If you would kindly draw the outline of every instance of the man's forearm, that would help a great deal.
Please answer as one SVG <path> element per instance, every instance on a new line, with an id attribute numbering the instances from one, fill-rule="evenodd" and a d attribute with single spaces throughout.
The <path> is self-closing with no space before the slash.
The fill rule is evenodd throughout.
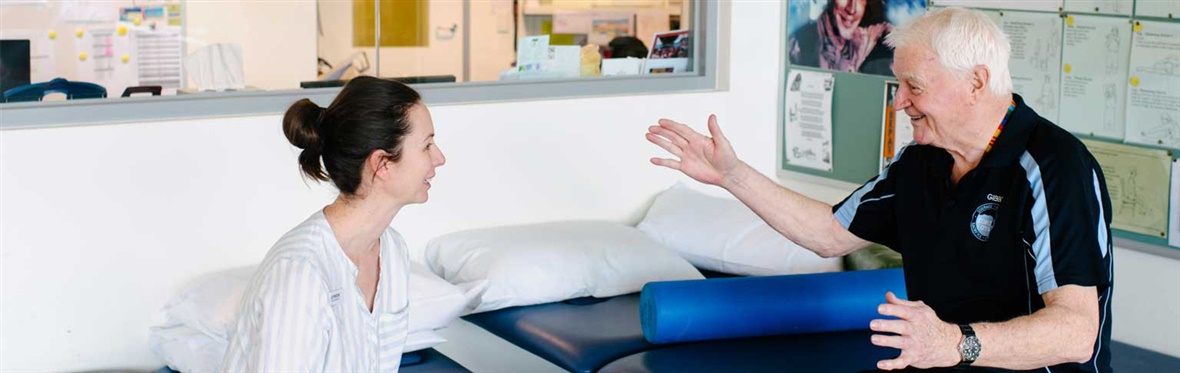
<path id="1" fill-rule="evenodd" d="M 1026 370 L 1072 362 L 1085 362 L 1091 359 L 1099 327 L 1096 288 L 1069 285 L 1053 291 L 1064 291 L 1062 295 L 1070 295 L 1070 299 L 1057 302 L 1048 302 L 1046 307 L 1030 315 L 1016 318 L 1005 322 L 972 324 L 983 347 L 979 358 L 973 365 Z"/>
<path id="2" fill-rule="evenodd" d="M 726 189 L 749 207 L 772 227 L 796 243 L 824 257 L 831 257 L 843 255 L 867 245 L 867 242 L 850 233 L 839 224 L 831 212 L 831 205 L 809 198 L 801 194 L 781 186 L 742 162 L 732 177 L 724 180 L 720 186 Z"/>

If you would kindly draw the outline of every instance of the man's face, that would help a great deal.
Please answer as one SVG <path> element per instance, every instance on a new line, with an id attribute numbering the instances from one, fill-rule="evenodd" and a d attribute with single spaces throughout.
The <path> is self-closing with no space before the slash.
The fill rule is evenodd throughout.
<path id="1" fill-rule="evenodd" d="M 835 22 L 839 33 L 842 38 L 847 39 L 851 38 L 853 33 L 860 23 L 863 17 L 867 0 L 834 0 L 834 8 Z"/>
<path id="2" fill-rule="evenodd" d="M 935 54 L 921 47 L 906 47 L 896 50 L 893 68 L 894 72 L 900 82 L 900 86 L 895 97 L 894 110 L 903 110 L 910 118 L 913 125 L 914 139 L 918 144 L 946 147 L 946 141 L 952 133 L 960 128 L 965 121 L 971 96 L 971 86 L 968 79 L 963 79 L 955 73 L 942 67 Z"/>

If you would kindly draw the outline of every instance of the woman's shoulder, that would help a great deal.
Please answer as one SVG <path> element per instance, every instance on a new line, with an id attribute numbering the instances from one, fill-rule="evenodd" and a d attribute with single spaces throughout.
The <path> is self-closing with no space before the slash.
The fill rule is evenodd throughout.
<path id="1" fill-rule="evenodd" d="M 282 236 L 272 247 L 267 255 L 267 262 L 279 260 L 308 260 L 318 264 L 324 256 L 327 244 L 324 238 L 332 234 L 327 222 L 322 213 L 317 212 Z"/>

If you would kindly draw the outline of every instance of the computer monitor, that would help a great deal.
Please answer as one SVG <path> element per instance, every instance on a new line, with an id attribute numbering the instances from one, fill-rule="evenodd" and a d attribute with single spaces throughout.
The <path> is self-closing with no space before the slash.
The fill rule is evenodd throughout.
<path id="1" fill-rule="evenodd" d="M 30 58 L 30 40 L 0 40 L 0 93 L 10 89 L 30 84 L 31 67 Z"/>

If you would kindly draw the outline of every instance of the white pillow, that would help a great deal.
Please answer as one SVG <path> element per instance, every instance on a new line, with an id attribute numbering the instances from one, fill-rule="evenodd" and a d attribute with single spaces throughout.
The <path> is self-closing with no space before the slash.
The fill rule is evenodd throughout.
<path id="1" fill-rule="evenodd" d="M 587 296 L 606 297 L 636 292 L 649 281 L 697 279 L 703 278 L 696 269 L 669 249 L 653 241 L 635 228 L 618 223 L 598 221 L 572 221 L 472 230 L 450 233 L 431 240 L 426 246 L 425 259 L 432 270 L 451 283 L 460 284 L 487 282 L 487 288 L 472 312 L 483 312 L 507 307 L 546 303 Z"/>
<path id="2" fill-rule="evenodd" d="M 698 268 L 738 275 L 760 276 L 841 271 L 844 267 L 840 258 L 823 258 L 786 238 L 772 228 L 749 208 L 737 200 L 714 197 L 692 190 L 678 182 L 672 187 L 658 195 L 644 218 L 637 227 L 656 241 L 670 247 Z"/>
<path id="3" fill-rule="evenodd" d="M 236 323 L 240 302 L 258 266 L 247 266 L 218 272 L 202 276 L 185 287 L 166 303 L 162 310 L 165 320 L 164 324 L 150 329 L 150 341 L 157 355 L 169 362 L 169 366 L 181 371 L 180 366 L 192 366 L 212 362 L 219 364 L 227 346 L 230 333 Z M 409 335 L 413 337 L 422 332 L 429 332 L 449 325 L 484 288 L 479 286 L 457 287 L 438 277 L 420 264 L 411 263 L 409 286 Z M 429 347 L 445 341 L 435 334 L 408 341 L 405 351 L 411 351 L 411 341 Z M 196 369 L 187 371 L 207 371 L 210 369 Z M 442 340 L 434 344 L 428 344 L 435 339 Z"/>

